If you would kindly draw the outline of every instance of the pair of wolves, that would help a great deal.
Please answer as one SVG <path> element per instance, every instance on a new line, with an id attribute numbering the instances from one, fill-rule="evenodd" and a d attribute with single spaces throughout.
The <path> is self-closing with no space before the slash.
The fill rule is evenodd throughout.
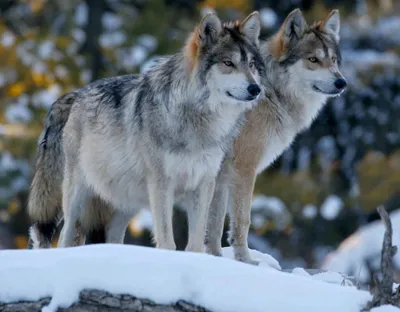
<path id="1" fill-rule="evenodd" d="M 188 210 L 189 238 L 186 250 L 202 252 L 204 244 L 208 253 L 221 256 L 221 240 L 225 215 L 229 212 L 231 224 L 230 240 L 237 260 L 255 264 L 248 252 L 247 239 L 250 223 L 250 205 L 256 176 L 273 162 L 291 143 L 298 133 L 309 126 L 329 97 L 340 95 L 347 83 L 339 71 L 340 60 L 339 39 L 340 20 L 338 11 L 334 10 L 322 21 L 308 26 L 299 9 L 289 14 L 278 32 L 266 41 L 259 41 L 260 21 L 257 11 L 251 14 L 243 21 L 224 23 L 214 14 L 207 14 L 189 37 L 183 49 L 179 53 L 161 58 L 149 71 L 139 76 L 132 75 L 103 79 L 60 97 L 53 105 L 47 116 L 44 129 L 39 140 L 35 174 L 32 182 L 28 205 L 28 211 L 33 223 L 29 234 L 34 247 L 49 247 L 63 208 L 64 225 L 60 235 L 59 246 L 72 246 L 78 233 L 79 243 L 83 243 L 87 235 L 92 241 L 122 243 L 128 222 L 142 205 L 150 204 L 154 219 L 154 238 L 158 248 L 175 249 L 172 228 L 172 206 L 178 202 Z M 104 237 L 96 237 L 96 230 L 105 231 Z"/>

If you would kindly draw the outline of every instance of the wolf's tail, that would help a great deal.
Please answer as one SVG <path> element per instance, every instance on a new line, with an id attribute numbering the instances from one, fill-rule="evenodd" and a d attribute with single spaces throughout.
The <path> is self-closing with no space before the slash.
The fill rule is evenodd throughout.
<path id="1" fill-rule="evenodd" d="M 36 159 L 36 164 L 35 173 L 31 184 L 28 202 L 28 214 L 32 222 L 29 232 L 28 248 L 49 248 L 56 230 L 61 212 L 62 197 L 61 188 L 63 178 L 64 162 L 64 157 L 62 143 L 62 132 L 65 125 L 68 120 L 71 108 L 76 98 L 76 93 L 70 92 L 62 96 L 53 104 L 48 113 L 45 120 L 45 127 L 39 138 Z"/>

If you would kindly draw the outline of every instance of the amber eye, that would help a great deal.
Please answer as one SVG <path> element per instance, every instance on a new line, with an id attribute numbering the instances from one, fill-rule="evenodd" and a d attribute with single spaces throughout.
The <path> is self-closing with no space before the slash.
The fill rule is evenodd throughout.
<path id="1" fill-rule="evenodd" d="M 315 57 L 312 57 L 308 58 L 309 61 L 313 63 L 316 63 L 317 62 L 317 58 Z"/>
<path id="2" fill-rule="evenodd" d="M 337 59 L 335 58 L 337 57 L 332 57 L 332 62 L 334 62 L 335 63 Z"/>
<path id="3" fill-rule="evenodd" d="M 235 65 L 230 61 L 223 61 L 224 64 L 229 67 L 233 67 Z"/>
<path id="4" fill-rule="evenodd" d="M 249 67 L 252 68 L 255 66 L 255 61 L 253 60 L 249 63 Z"/>

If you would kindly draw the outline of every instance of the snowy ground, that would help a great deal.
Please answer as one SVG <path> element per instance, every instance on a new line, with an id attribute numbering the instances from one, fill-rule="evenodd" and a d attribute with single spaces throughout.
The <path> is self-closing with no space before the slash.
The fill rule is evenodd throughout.
<path id="1" fill-rule="evenodd" d="M 380 264 L 380 256 L 385 228 L 381 220 L 377 220 L 363 227 L 343 241 L 335 252 L 329 254 L 322 266 L 323 269 L 342 272 L 351 275 L 355 275 L 361 281 L 365 283 L 369 281 L 369 272 L 366 261 L 370 261 L 370 264 L 374 269 L 378 269 Z M 396 210 L 390 214 L 393 228 L 393 245 L 400 246 L 400 210 Z M 400 268 L 400 253 L 397 253 L 394 257 L 394 261 L 397 268 Z"/>
<path id="2" fill-rule="evenodd" d="M 79 291 L 85 288 L 101 289 L 116 294 L 130 294 L 140 298 L 147 298 L 161 304 L 171 304 L 181 299 L 214 311 L 227 312 L 242 311 L 263 312 L 268 311 L 291 312 L 295 311 L 320 312 L 355 312 L 360 310 L 370 298 L 369 293 L 357 290 L 354 286 L 346 286 L 339 280 L 334 279 L 338 274 L 333 273 L 310 276 L 301 269 L 297 269 L 290 273 L 281 272 L 278 262 L 269 256 L 256 253 L 252 255 L 265 262 L 262 266 L 256 267 L 225 258 L 217 258 L 210 255 L 160 250 L 154 248 L 123 245 L 92 245 L 74 248 L 38 250 L 8 250 L 0 252 L 0 301 L 7 302 L 22 300 L 36 300 L 50 295 L 53 299 L 45 311 L 54 311 L 58 307 L 67 307 L 77 300 Z M 377 312 L 400 311 L 391 307 L 382 307 L 372 311 Z M 227 249 L 223 252 L 228 258 L 232 255 L 231 250 Z"/>

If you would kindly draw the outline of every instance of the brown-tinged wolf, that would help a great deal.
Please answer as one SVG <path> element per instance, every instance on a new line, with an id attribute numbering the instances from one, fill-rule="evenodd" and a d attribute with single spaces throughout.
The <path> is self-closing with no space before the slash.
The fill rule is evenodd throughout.
<path id="1" fill-rule="evenodd" d="M 270 165 L 292 142 L 297 134 L 310 126 L 313 120 L 329 98 L 340 95 L 348 84 L 339 71 L 341 56 L 338 44 L 340 24 L 339 12 L 335 9 L 323 20 L 309 27 L 299 9 L 289 14 L 278 32 L 268 40 L 260 43 L 260 50 L 266 65 L 266 73 L 261 77 L 265 96 L 255 108 L 247 113 L 247 121 L 234 142 L 233 153 L 225 160 L 223 168 L 217 179 L 215 191 L 209 213 L 206 244 L 207 252 L 216 255 L 221 255 L 221 239 L 227 204 L 232 202 L 228 210 L 230 217 L 230 244 L 234 247 L 235 260 L 256 264 L 250 259 L 247 240 L 250 223 L 250 208 L 254 186 L 257 175 Z"/>
<path id="2" fill-rule="evenodd" d="M 143 205 L 150 204 L 154 219 L 154 237 L 158 248 L 175 249 L 172 228 L 172 206 L 174 202 L 182 202 L 188 208 L 189 238 L 187 250 L 202 252 L 208 208 L 213 194 L 216 174 L 220 171 L 221 162 L 244 121 L 244 114 L 256 104 L 261 92 L 259 82 L 265 68 L 258 49 L 260 23 L 258 13 L 253 13 L 241 24 L 224 26 L 215 14 L 206 15 L 192 34 L 181 52 L 161 59 L 145 74 L 135 77 L 116 77 L 98 81 L 74 92 L 74 101 L 62 132 L 62 137 L 55 149 L 60 149 L 65 165 L 62 190 L 64 217 L 64 226 L 60 236 L 59 246 L 71 246 L 76 236 L 76 229 L 91 200 L 98 199 L 105 210 L 114 209 L 107 226 L 106 242 L 121 243 L 130 217 Z M 46 208 L 32 205 L 31 211 L 39 211 Z M 44 219 L 40 221 L 45 224 L 57 224 L 52 220 Z M 42 227 L 36 222 L 36 231 Z"/>

